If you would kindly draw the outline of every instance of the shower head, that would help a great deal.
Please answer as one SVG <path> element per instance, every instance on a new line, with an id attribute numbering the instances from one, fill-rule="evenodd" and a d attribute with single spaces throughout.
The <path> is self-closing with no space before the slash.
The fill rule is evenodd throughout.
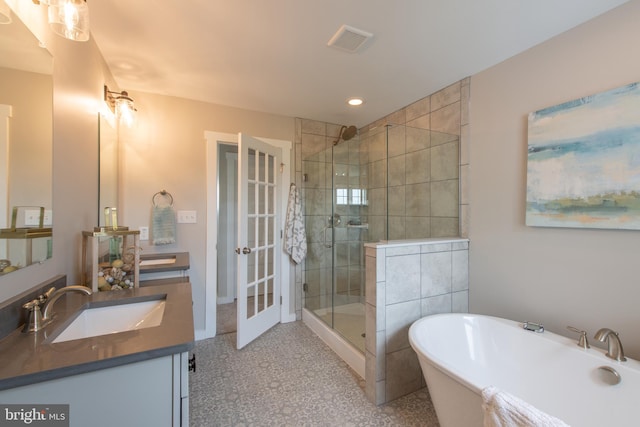
<path id="1" fill-rule="evenodd" d="M 336 141 L 334 141 L 333 145 L 337 145 L 340 141 L 342 139 L 343 141 L 347 141 L 353 138 L 357 133 L 357 128 L 353 125 L 352 125 L 348 127 L 344 125 L 343 125 L 340 130 L 338 138 Z"/>
<path id="2" fill-rule="evenodd" d="M 356 127 L 352 125 L 345 129 L 342 134 L 342 140 L 347 141 L 353 138 L 357 133 L 357 129 Z"/>

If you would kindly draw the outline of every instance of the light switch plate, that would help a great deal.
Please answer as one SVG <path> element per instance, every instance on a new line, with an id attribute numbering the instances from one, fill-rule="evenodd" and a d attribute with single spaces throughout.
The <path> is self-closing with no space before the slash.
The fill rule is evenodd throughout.
<path id="1" fill-rule="evenodd" d="M 139 239 L 140 237 L 140 241 L 145 241 L 149 240 L 149 227 L 139 227 L 140 234 Z"/>
<path id="2" fill-rule="evenodd" d="M 179 210 L 177 213 L 177 222 L 180 223 L 196 223 L 197 221 L 197 216 L 196 211 L 192 210 Z"/>
<path id="3" fill-rule="evenodd" d="M 38 226 L 39 222 L 40 210 L 34 210 L 26 209 L 25 212 L 24 226 Z M 52 226 L 52 210 L 45 210 L 44 215 L 43 226 L 48 227 Z"/>

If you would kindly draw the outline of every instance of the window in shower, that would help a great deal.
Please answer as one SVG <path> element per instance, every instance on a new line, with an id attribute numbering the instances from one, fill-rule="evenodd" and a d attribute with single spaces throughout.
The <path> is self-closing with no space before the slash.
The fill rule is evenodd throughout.
<path id="1" fill-rule="evenodd" d="M 336 189 L 336 204 L 339 205 L 348 205 L 349 198 L 348 195 L 348 189 L 343 188 L 341 189 Z"/>
<path id="2" fill-rule="evenodd" d="M 336 198 L 336 205 L 348 205 L 355 206 L 366 205 L 366 189 L 358 188 L 346 189 L 348 188 L 338 188 L 335 190 Z"/>

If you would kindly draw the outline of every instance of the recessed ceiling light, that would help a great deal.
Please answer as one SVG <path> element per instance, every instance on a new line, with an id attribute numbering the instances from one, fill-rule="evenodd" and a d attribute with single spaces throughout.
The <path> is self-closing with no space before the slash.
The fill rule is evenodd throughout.
<path id="1" fill-rule="evenodd" d="M 347 103 L 351 106 L 358 106 L 363 104 L 363 99 L 361 98 L 351 98 L 347 100 Z"/>

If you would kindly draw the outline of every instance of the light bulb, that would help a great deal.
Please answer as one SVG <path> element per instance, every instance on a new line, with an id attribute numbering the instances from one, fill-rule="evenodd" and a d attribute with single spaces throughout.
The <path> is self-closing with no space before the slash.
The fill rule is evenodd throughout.
<path id="1" fill-rule="evenodd" d="M 74 28 L 78 24 L 79 18 L 79 14 L 77 8 L 70 2 L 66 2 L 63 7 L 63 16 L 64 22 L 66 29 L 66 34 L 73 34 Z"/>
<path id="2" fill-rule="evenodd" d="M 125 125 L 127 127 L 132 127 L 135 122 L 136 116 L 136 110 L 134 106 L 133 101 L 128 95 L 126 91 L 123 91 L 121 95 L 116 98 L 116 114 L 119 119 L 121 124 Z"/>
<path id="3" fill-rule="evenodd" d="M 90 38 L 88 5 L 85 0 L 50 0 L 48 12 L 49 22 L 52 30 L 57 34 L 74 41 L 86 41 Z"/>

